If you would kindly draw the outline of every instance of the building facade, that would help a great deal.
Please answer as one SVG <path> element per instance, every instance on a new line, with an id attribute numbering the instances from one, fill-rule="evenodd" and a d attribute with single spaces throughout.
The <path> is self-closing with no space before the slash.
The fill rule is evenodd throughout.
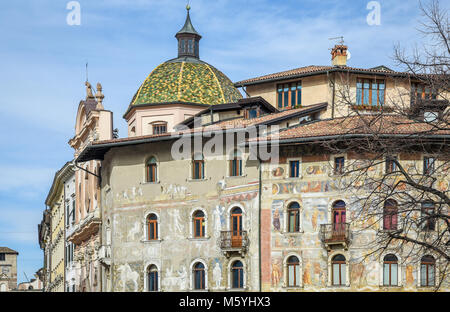
<path id="1" fill-rule="evenodd" d="M 4 292 L 14 290 L 17 288 L 17 257 L 19 253 L 7 247 L 0 247 L 0 292 Z"/>
<path id="2" fill-rule="evenodd" d="M 80 102 L 75 136 L 69 143 L 75 150 L 75 220 L 66 223 L 67 240 L 74 244 L 76 291 L 433 291 L 441 268 L 447 264 L 439 254 L 430 251 L 412 256 L 414 244 L 396 245 L 377 253 L 378 235 L 399 229 L 405 214 L 393 213 L 395 197 L 386 201 L 389 214 L 378 219 L 362 212 L 366 207 L 354 199 L 371 191 L 369 180 L 384 175 L 392 161 L 385 155 L 358 180 L 343 174 L 343 167 L 360 168 L 370 157 L 354 148 L 336 153 L 337 142 L 348 144 L 347 136 L 370 138 L 373 130 L 360 122 L 376 125 L 383 136 L 393 139 L 424 133 L 420 140 L 394 155 L 396 163 L 418 175 L 429 174 L 422 166 L 433 164 L 439 192 L 448 193 L 450 184 L 445 155 L 449 131 L 430 128 L 427 118 L 432 115 L 437 117 L 449 110 L 446 94 L 436 96 L 416 77 L 381 66 L 374 68 L 355 68 L 347 66 L 347 47 L 342 44 L 332 48 L 330 66 L 308 66 L 233 83 L 220 71 L 200 59 L 200 35 L 193 27 L 188 9 L 185 25 L 176 35 L 178 42 L 178 57 L 163 63 L 153 70 L 135 94 L 124 116 L 128 126 L 128 138 L 114 138 L 112 132 L 112 113 L 104 110 L 100 85 L 95 96 L 88 83 L 86 100 Z M 388 100 L 405 104 L 411 116 L 399 116 Z M 448 277 L 444 277 L 440 290 L 449 291 Z M 437 234 L 446 226 L 433 223 L 433 233 Z M 243 88 L 248 97 L 244 99 L 236 88 Z M 417 148 L 420 144 L 430 146 L 426 152 Z M 413 192 L 403 192 L 412 197 L 420 196 Z"/>

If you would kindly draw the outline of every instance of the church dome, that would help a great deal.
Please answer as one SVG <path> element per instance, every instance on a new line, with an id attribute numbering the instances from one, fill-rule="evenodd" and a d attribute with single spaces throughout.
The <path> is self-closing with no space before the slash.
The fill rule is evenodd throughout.
<path id="1" fill-rule="evenodd" d="M 230 79 L 217 69 L 205 62 L 200 60 L 199 53 L 199 43 L 202 37 L 195 29 L 192 24 L 189 13 L 190 7 L 188 6 L 187 16 L 184 26 L 175 36 L 178 41 L 178 58 L 170 60 L 156 67 L 145 80 L 134 96 L 130 104 L 129 110 L 136 106 L 167 103 L 182 103 L 211 105 L 235 102 L 242 98 L 241 94 L 234 86 Z"/>
<path id="2" fill-rule="evenodd" d="M 155 68 L 142 84 L 135 95 L 130 105 L 132 106 L 156 103 L 174 103 L 172 102 L 206 104 L 211 105 L 236 102 L 243 97 L 234 86 L 230 79 L 217 69 L 207 63 L 193 57 L 186 56 L 165 62 Z"/>

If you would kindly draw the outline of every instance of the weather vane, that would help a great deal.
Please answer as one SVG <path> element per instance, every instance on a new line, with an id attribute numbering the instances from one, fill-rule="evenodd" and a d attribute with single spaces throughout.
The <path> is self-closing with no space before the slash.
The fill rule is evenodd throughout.
<path id="1" fill-rule="evenodd" d="M 344 45 L 344 37 L 342 36 L 337 37 L 329 38 L 329 40 L 335 40 L 340 39 L 340 44 L 343 45 Z"/>

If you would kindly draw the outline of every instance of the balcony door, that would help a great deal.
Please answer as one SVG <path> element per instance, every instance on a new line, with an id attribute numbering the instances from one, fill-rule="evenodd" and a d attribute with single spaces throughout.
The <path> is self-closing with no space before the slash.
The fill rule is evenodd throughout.
<path id="1" fill-rule="evenodd" d="M 344 202 L 342 201 L 338 201 L 333 204 L 332 214 L 333 216 L 333 225 L 332 230 L 333 228 L 332 237 L 334 239 L 341 239 L 345 237 L 345 233 L 346 213 L 346 207 Z"/>
<path id="2" fill-rule="evenodd" d="M 231 241 L 232 247 L 241 247 L 242 245 L 242 211 L 240 208 L 236 207 L 235 209 L 234 207 L 231 213 L 231 222 L 232 232 Z"/>

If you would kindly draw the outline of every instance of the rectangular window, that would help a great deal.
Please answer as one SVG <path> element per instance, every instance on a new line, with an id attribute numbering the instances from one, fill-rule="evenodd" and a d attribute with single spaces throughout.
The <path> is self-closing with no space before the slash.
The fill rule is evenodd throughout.
<path id="1" fill-rule="evenodd" d="M 204 164 L 202 160 L 194 160 L 193 165 L 193 179 L 204 179 Z"/>
<path id="2" fill-rule="evenodd" d="M 434 217 L 433 218 L 435 208 L 433 203 L 424 203 L 422 204 L 421 213 L 421 221 L 423 229 L 423 230 L 428 231 L 434 231 L 435 229 L 435 225 L 436 221 Z"/>
<path id="3" fill-rule="evenodd" d="M 167 133 L 167 124 L 163 123 L 159 123 L 161 124 L 153 124 L 153 134 L 162 134 Z"/>
<path id="4" fill-rule="evenodd" d="M 72 202 L 72 209 L 71 213 L 72 217 L 72 222 L 76 221 L 75 220 L 75 211 L 76 203 L 74 199 Z"/>
<path id="5" fill-rule="evenodd" d="M 343 174 L 344 172 L 345 158 L 343 157 L 337 157 L 335 158 L 334 169 L 334 173 L 337 175 Z"/>
<path id="6" fill-rule="evenodd" d="M 5 254 L 4 253 L 0 253 L 0 261 L 5 261 Z"/>
<path id="7" fill-rule="evenodd" d="M 290 161 L 290 177 L 293 177 L 298 178 L 299 176 L 299 162 L 298 160 L 296 161 Z"/>
<path id="8" fill-rule="evenodd" d="M 157 181 L 157 168 L 156 164 L 150 164 L 148 165 L 147 166 L 147 182 L 153 183 Z"/>
<path id="9" fill-rule="evenodd" d="M 230 161 L 230 176 L 241 176 L 242 174 L 242 160 L 240 159 L 234 159 Z"/>
<path id="10" fill-rule="evenodd" d="M 278 108 L 288 108 L 290 109 L 296 107 L 301 106 L 302 100 L 301 102 L 302 92 L 302 86 L 301 82 L 293 82 L 295 83 L 281 84 L 277 86 L 277 94 Z"/>
<path id="11" fill-rule="evenodd" d="M 434 265 L 425 264 L 421 264 L 420 274 L 421 276 L 421 286 L 434 286 L 435 284 L 435 278 Z"/>
<path id="12" fill-rule="evenodd" d="M 396 171 L 397 170 L 397 166 L 395 161 L 397 161 L 397 157 L 395 156 L 387 156 L 386 159 L 386 164 L 385 162 L 386 168 L 386 173 L 388 174 Z"/>
<path id="13" fill-rule="evenodd" d="M 435 99 L 438 97 L 437 96 L 436 92 L 429 87 L 422 83 L 411 83 L 411 98 L 412 100 L 419 99 Z"/>
<path id="14" fill-rule="evenodd" d="M 431 157 L 424 157 L 423 169 L 423 173 L 429 175 L 433 173 L 434 171 L 435 158 Z"/>
<path id="15" fill-rule="evenodd" d="M 358 78 L 356 85 L 356 104 L 359 106 L 363 105 L 370 106 L 384 106 L 385 88 L 385 82 L 382 80 L 368 79 L 364 79 Z"/>

